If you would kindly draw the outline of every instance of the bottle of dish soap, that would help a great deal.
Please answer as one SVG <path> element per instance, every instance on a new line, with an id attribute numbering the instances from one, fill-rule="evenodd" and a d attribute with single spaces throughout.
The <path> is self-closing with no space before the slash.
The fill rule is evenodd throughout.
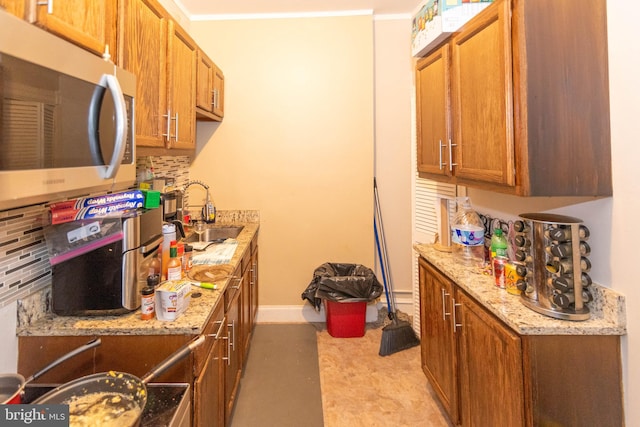
<path id="1" fill-rule="evenodd" d="M 456 197 L 457 207 L 457 211 L 452 223 L 452 252 L 454 256 L 461 264 L 476 267 L 481 267 L 485 264 L 484 249 L 484 226 L 478 214 L 472 209 L 470 201 L 468 197 Z"/>

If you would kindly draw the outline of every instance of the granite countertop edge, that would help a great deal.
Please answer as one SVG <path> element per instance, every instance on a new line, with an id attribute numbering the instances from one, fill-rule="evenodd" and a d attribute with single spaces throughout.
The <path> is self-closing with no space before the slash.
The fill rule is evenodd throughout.
<path id="1" fill-rule="evenodd" d="M 48 314 L 43 318 L 31 324 L 18 327 L 16 331 L 17 336 L 82 336 L 129 335 L 196 335 L 202 333 L 211 314 L 219 303 L 223 303 L 224 291 L 232 279 L 228 278 L 218 283 L 218 289 L 212 290 L 192 286 L 193 291 L 202 294 L 197 298 L 191 298 L 187 310 L 174 321 L 162 321 L 155 319 L 141 321 L 139 309 L 129 313 L 117 316 L 58 316 L 54 314 Z M 233 219 L 230 221 L 220 222 L 216 224 L 233 225 L 243 225 L 243 229 L 237 237 L 238 245 L 229 265 L 235 270 L 240 263 L 247 250 L 250 250 L 251 242 L 259 229 L 259 222 L 241 222 Z"/>
<path id="2" fill-rule="evenodd" d="M 522 335 L 626 335 L 626 329 L 625 322 L 613 315 L 608 316 L 602 313 L 609 311 L 624 311 L 624 307 L 599 307 L 598 312 L 592 312 L 590 319 L 580 321 L 556 319 L 536 312 L 528 308 L 521 303 L 520 296 L 510 294 L 494 285 L 492 277 L 484 274 L 479 270 L 456 263 L 451 254 L 436 250 L 431 244 L 413 244 L 415 252 L 433 265 L 485 308 L 518 333 Z M 622 300 L 619 304 L 624 304 L 624 298 L 618 298 Z"/>

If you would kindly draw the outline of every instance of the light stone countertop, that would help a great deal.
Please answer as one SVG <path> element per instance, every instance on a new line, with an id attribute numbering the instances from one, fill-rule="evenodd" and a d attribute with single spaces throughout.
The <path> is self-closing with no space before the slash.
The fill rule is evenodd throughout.
<path id="1" fill-rule="evenodd" d="M 533 311 L 522 304 L 520 296 L 509 294 L 504 290 L 496 287 L 491 276 L 483 274 L 480 269 L 461 265 L 455 261 L 451 253 L 438 251 L 430 244 L 415 244 L 414 249 L 417 253 L 434 266 L 487 309 L 515 331 L 522 335 L 626 335 L 625 298 L 608 288 L 593 283 L 590 288 L 595 300 L 587 304 L 592 315 L 588 320 L 578 321 L 556 319 Z"/>
<path id="2" fill-rule="evenodd" d="M 146 320 L 140 320 L 140 309 L 127 314 L 116 316 L 87 316 L 83 317 L 59 316 L 52 314 L 48 314 L 34 323 L 17 327 L 17 336 L 56 336 L 131 335 L 178 335 L 187 334 L 192 335 L 201 333 L 207 322 L 210 315 L 218 303 L 223 303 L 223 293 L 231 279 L 218 282 L 218 289 L 212 290 L 192 286 L 192 291 L 202 294 L 197 298 L 191 298 L 187 310 L 174 321 L 161 321 L 156 319 Z M 246 251 L 250 249 L 250 244 L 259 229 L 259 222 L 242 222 L 248 220 L 242 216 L 232 215 L 226 219 L 219 216 L 216 225 L 244 225 L 243 231 L 237 236 L 238 246 L 229 264 L 235 269 L 239 264 Z"/>

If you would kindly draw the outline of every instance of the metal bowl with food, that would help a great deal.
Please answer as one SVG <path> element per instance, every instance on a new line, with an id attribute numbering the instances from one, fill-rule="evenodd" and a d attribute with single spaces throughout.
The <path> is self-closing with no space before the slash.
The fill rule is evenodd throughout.
<path id="1" fill-rule="evenodd" d="M 82 377 L 57 387 L 34 401 L 33 404 L 64 404 L 69 405 L 69 421 L 71 427 L 89 426 L 116 427 L 138 426 L 147 401 L 147 384 L 152 380 L 189 354 L 194 349 L 205 341 L 205 337 L 201 335 L 176 351 L 155 367 L 141 379 L 134 375 L 128 373 L 113 371 L 98 373 Z"/>

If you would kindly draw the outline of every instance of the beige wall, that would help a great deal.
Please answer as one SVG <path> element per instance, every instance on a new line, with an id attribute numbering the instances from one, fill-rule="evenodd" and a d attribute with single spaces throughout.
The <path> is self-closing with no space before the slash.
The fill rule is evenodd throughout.
<path id="1" fill-rule="evenodd" d="M 260 211 L 260 305 L 303 305 L 301 294 L 311 280 L 314 269 L 325 261 L 358 263 L 373 267 L 374 255 L 372 218 L 373 136 L 373 26 L 371 16 L 191 22 L 191 35 L 225 73 L 225 117 L 222 123 L 198 123 L 198 154 L 190 170 L 191 178 L 205 180 L 211 187 L 214 200 L 219 209 L 256 209 Z"/>
<path id="2" fill-rule="evenodd" d="M 413 80 L 412 61 L 410 49 L 411 23 L 409 18 L 384 16 L 377 16 L 374 22 L 375 56 L 375 171 L 380 199 L 392 283 L 398 308 L 403 312 L 412 313 L 412 266 L 413 262 L 412 247 L 411 199 L 412 195 L 411 124 L 412 124 L 411 101 L 413 93 Z M 376 275 L 382 280 L 381 273 L 378 268 Z"/>

